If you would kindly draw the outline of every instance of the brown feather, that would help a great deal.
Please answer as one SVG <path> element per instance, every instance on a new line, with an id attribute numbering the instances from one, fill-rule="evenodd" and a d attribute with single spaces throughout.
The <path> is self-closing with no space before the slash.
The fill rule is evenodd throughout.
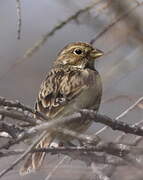
<path id="1" fill-rule="evenodd" d="M 60 115 L 56 112 L 61 112 L 65 106 L 80 94 L 83 90 L 96 83 L 97 76 L 99 76 L 99 75 L 96 71 L 86 70 L 87 71 L 85 75 L 84 74 L 85 70 L 69 66 L 67 67 L 57 67 L 53 68 L 51 72 L 50 71 L 46 78 L 43 82 L 41 86 L 38 98 L 36 104 L 37 111 L 40 111 L 44 113 L 49 117 L 55 117 L 57 114 Z"/>

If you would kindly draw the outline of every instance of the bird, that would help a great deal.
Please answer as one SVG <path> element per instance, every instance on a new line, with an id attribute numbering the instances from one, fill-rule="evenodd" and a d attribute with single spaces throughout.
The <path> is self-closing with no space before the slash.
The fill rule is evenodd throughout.
<path id="1" fill-rule="evenodd" d="M 89 109 L 93 110 L 98 111 L 101 102 L 102 92 L 102 81 L 99 72 L 95 68 L 94 64 L 95 60 L 103 55 L 103 51 L 93 47 L 92 45 L 84 42 L 73 42 L 65 46 L 58 54 L 55 60 L 51 69 L 42 83 L 39 92 L 35 105 L 35 111 L 44 113 L 51 122 L 54 118 L 58 118 L 70 115 L 82 109 Z M 36 170 L 40 168 L 45 156 L 45 152 L 36 152 L 28 155 L 24 164 L 20 170 L 20 174 L 24 175 Z M 57 137 L 61 142 L 65 142 L 73 139 L 72 138 L 59 133 L 54 131 L 49 131 L 40 141 L 34 148 L 45 148 L 49 147 L 52 141 Z M 86 131 L 93 122 L 90 120 L 84 121 L 78 118 L 77 121 L 67 123 L 62 125 L 62 126 L 79 133 L 82 133 Z"/>

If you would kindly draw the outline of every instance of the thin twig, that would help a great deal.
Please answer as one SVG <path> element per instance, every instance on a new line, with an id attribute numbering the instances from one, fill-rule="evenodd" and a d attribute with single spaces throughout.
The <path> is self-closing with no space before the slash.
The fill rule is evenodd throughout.
<path id="1" fill-rule="evenodd" d="M 135 102 L 135 103 L 128 108 L 122 113 L 118 116 L 117 116 L 115 120 L 118 120 L 126 115 L 127 115 L 128 111 L 129 112 L 137 106 L 143 99 L 143 97 L 141 97 L 136 101 Z M 117 138 L 115 141 L 117 143 L 121 142 L 122 139 L 123 141 L 124 136 L 125 138 L 126 133 L 121 133 L 123 134 L 118 137 Z M 139 143 L 141 141 L 142 137 L 137 137 L 135 141 L 134 141 L 132 145 L 137 145 L 137 143 Z M 111 165 L 110 167 L 110 171 L 109 169 L 111 175 L 111 177 L 116 168 L 114 165 Z M 106 126 L 102 128 L 102 129 L 97 132 L 98 135 L 104 131 L 105 130 L 109 128 Z M 140 125 L 138 124 L 137 124 L 135 125 Z"/>
<path id="2" fill-rule="evenodd" d="M 132 145 L 137 146 L 143 139 L 143 137 L 137 136 L 134 140 L 132 144 Z"/>
<path id="3" fill-rule="evenodd" d="M 143 97 L 140 97 L 137 101 L 128 108 L 118 116 L 114 119 L 117 121 L 122 118 L 126 115 L 127 115 L 127 113 L 133 110 L 138 104 L 139 103 L 143 100 Z M 109 128 L 110 127 L 106 126 L 102 128 L 94 134 L 98 135 Z"/>
<path id="4" fill-rule="evenodd" d="M 70 16 L 66 19 L 62 21 L 58 24 L 57 24 L 52 28 L 50 32 L 48 32 L 44 35 L 42 36 L 40 40 L 35 43 L 32 48 L 30 48 L 24 53 L 23 57 L 14 63 L 0 78 L 0 80 L 4 78 L 2 77 L 5 77 L 8 73 L 14 69 L 20 64 L 28 57 L 31 57 L 36 51 L 37 53 L 37 49 L 38 51 L 42 45 L 45 44 L 48 39 L 56 33 L 54 32 L 56 32 L 62 28 L 66 25 L 73 20 L 76 20 L 81 14 L 86 12 L 93 8 L 97 5 L 103 1 L 100 0 L 96 0 L 96 2 L 91 3 L 91 4 L 84 7 L 85 8 L 80 9 L 72 15 Z"/>
<path id="5" fill-rule="evenodd" d="M 116 18 L 118 19 L 116 19 L 110 24 L 99 33 L 96 37 L 91 39 L 90 44 L 94 44 L 95 42 L 96 41 L 104 34 L 112 27 L 120 21 L 126 17 L 130 14 L 131 14 L 131 12 L 135 10 L 140 4 L 137 4 L 137 5 L 127 11 L 126 11 L 118 17 Z"/>
<path id="6" fill-rule="evenodd" d="M 94 2 L 91 4 L 79 10 L 75 13 L 69 17 L 65 20 L 56 25 L 51 31 L 44 35 L 42 37 L 38 42 L 36 42 L 34 46 L 28 50 L 26 52 L 24 55 L 25 58 L 31 57 L 43 44 L 45 44 L 46 41 L 47 43 L 48 38 L 52 36 L 56 31 L 60 29 L 68 23 L 72 21 L 72 20 L 76 20 L 81 14 L 86 12 L 93 8 L 94 8 L 94 6 L 102 2 L 100 1 L 102 0 L 97 0 L 99 1 Z"/>
<path id="7" fill-rule="evenodd" d="M 68 157 L 69 156 L 63 156 L 65 157 L 61 159 L 56 165 L 49 173 L 47 177 L 46 176 L 45 180 L 49 180 L 57 169 Z"/>
<path id="8" fill-rule="evenodd" d="M 21 149 L 16 150 L 10 151 L 10 150 L 3 152 L 1 150 L 0 154 L 0 158 L 5 157 L 17 155 L 21 154 L 25 152 L 25 150 Z"/>
<path id="9" fill-rule="evenodd" d="M 16 0 L 16 4 L 17 18 L 17 39 L 19 40 L 21 37 L 21 27 L 22 23 L 21 12 L 21 4 L 20 0 Z"/>

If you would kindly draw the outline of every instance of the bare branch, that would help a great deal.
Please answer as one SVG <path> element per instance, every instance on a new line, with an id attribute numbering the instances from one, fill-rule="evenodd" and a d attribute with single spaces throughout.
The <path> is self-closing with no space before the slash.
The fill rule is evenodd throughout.
<path id="1" fill-rule="evenodd" d="M 141 103 L 143 99 L 141 98 L 143 97 L 140 98 L 132 105 L 117 117 L 117 120 L 123 117 L 129 112 Z M 117 143 L 121 143 L 126 136 L 126 133 L 122 133 L 121 135 L 116 138 L 115 142 Z M 138 137 L 138 135 L 133 142 L 132 144 L 133 146 L 137 146 L 138 142 L 139 144 L 141 140 L 142 142 L 142 137 Z M 112 177 L 113 172 L 116 170 L 116 167 L 112 165 L 111 166 L 109 170 Z M 136 126 L 141 124 L 143 122 L 141 121 L 139 122 L 134 124 L 133 126 Z M 105 127 L 104 127 L 103 130 L 107 128 Z M 136 152 L 138 155 L 139 153 L 138 151 L 138 153 Z M 102 128 L 101 131 L 102 133 Z"/>
<path id="2" fill-rule="evenodd" d="M 13 119 L 15 119 L 30 123 L 32 125 L 36 125 L 38 121 L 36 123 L 36 119 L 35 119 L 28 115 L 25 115 L 24 112 L 23 112 L 16 110 L 12 110 L 0 109 L 0 115 L 12 118 Z"/>
<path id="3" fill-rule="evenodd" d="M 51 155 L 57 154 L 62 153 L 60 154 L 66 155 L 64 159 L 71 157 L 72 160 L 77 159 L 82 161 L 89 166 L 92 162 L 95 162 L 101 164 L 105 164 L 117 166 L 123 166 L 128 164 L 124 161 L 125 160 L 119 158 L 115 156 L 111 156 L 104 153 L 98 153 L 96 152 L 94 146 L 91 150 L 91 147 L 75 147 L 75 149 L 72 148 L 74 147 L 69 147 L 64 150 L 58 149 L 54 152 L 53 153 L 53 148 L 49 150 L 49 148 L 43 149 L 34 149 L 29 152 L 29 153 L 42 152 L 51 153 Z M 5 157 L 18 155 L 23 153 L 26 151 L 23 149 L 18 149 L 16 150 L 12 150 L 0 151 L 0 158 Z M 68 153 L 68 151 L 70 148 L 71 150 Z M 88 157 L 87 155 L 88 152 Z"/>
<path id="4" fill-rule="evenodd" d="M 40 118 L 42 118 L 44 120 L 48 120 L 48 118 L 43 114 L 39 112 L 34 112 L 36 111 L 32 108 L 21 103 L 17 100 L 16 101 L 8 100 L 3 97 L 0 97 L 0 106 L 2 106 L 12 108 L 20 109 L 24 111 L 30 112 L 30 113 L 34 114 Z"/>
<path id="5" fill-rule="evenodd" d="M 30 146 L 29 147 L 21 156 L 12 163 L 9 167 L 5 169 L 0 172 L 0 177 L 1 177 L 14 168 L 18 163 L 22 161 L 33 148 L 46 134 L 47 132 L 44 131 L 39 137 L 39 138 L 36 139 L 34 143 Z"/>
<path id="6" fill-rule="evenodd" d="M 76 133 L 67 129 L 62 128 L 58 127 L 58 128 L 56 127 L 62 123 L 67 123 L 71 121 L 75 121 L 79 118 L 81 118 L 85 120 L 86 122 L 86 119 L 90 119 L 93 121 L 107 125 L 107 126 L 112 128 L 114 130 L 118 130 L 122 131 L 126 133 L 134 134 L 136 135 L 143 136 L 143 129 L 137 126 L 135 126 L 129 125 L 123 122 L 117 122 L 116 120 L 122 117 L 128 112 L 136 106 L 142 99 L 141 97 L 136 103 L 129 108 L 124 113 L 114 120 L 104 115 L 99 114 L 91 110 L 83 110 L 79 113 L 75 113 L 67 117 L 55 119 L 51 120 L 53 121 L 46 122 L 26 130 L 19 136 L 18 141 L 19 142 L 24 139 L 32 136 L 36 134 L 45 130 L 51 130 L 53 127 L 55 131 L 63 132 L 61 133 L 67 134 L 76 138 L 82 141 L 86 141 L 86 142 L 90 143 L 90 140 L 92 143 L 94 138 L 94 143 L 99 141 L 99 137 L 98 139 L 97 136 L 91 138 L 91 136 L 83 135 Z M 29 119 L 28 115 L 26 120 L 24 115 L 23 117 L 21 113 L 19 116 L 19 113 L 12 111 L 12 115 L 9 111 L 2 110 L 1 109 L 0 114 L 9 116 L 7 117 L 16 118 L 25 121 L 31 122 L 35 121 L 30 117 Z M 5 114 L 3 113 L 4 111 L 5 113 Z"/>
<path id="7" fill-rule="evenodd" d="M 122 141 L 123 141 L 124 137 L 125 139 L 126 133 L 122 133 L 121 135 L 116 138 L 116 142 L 118 142 L 118 143 Z M 143 122 L 143 120 L 141 121 L 140 121 L 132 125 L 134 127 L 139 126 L 140 124 L 140 127 Z M 133 144 L 137 142 L 135 140 L 135 142 Z M 138 140 L 137 139 L 137 141 L 138 141 Z"/>
<path id="8" fill-rule="evenodd" d="M 91 150 L 93 151 L 100 152 L 104 152 L 110 155 L 121 157 L 126 161 L 131 161 L 128 159 L 124 159 L 124 157 L 130 153 L 132 153 L 141 154 L 143 150 L 141 149 L 136 149 L 130 146 L 125 145 L 121 144 L 106 143 L 100 140 L 100 138 L 94 135 L 89 136 L 89 135 L 82 134 L 60 127 L 60 125 L 64 123 L 68 123 L 71 121 L 77 121 L 77 119 L 81 118 L 86 121 L 86 119 L 90 119 L 93 121 L 104 124 L 109 126 L 114 130 L 120 130 L 126 133 L 128 133 L 143 136 L 143 129 L 139 127 L 133 125 L 129 125 L 121 121 L 119 122 L 115 120 L 119 119 L 124 116 L 136 106 L 139 102 L 143 100 L 143 96 L 131 106 L 123 113 L 114 120 L 104 115 L 99 114 L 93 111 L 94 110 L 89 110 L 85 109 L 66 117 L 53 119 L 52 121 L 46 122 L 42 122 L 42 121 L 37 125 L 33 127 L 22 129 L 23 131 L 17 134 L 16 135 L 16 139 L 11 141 L 9 141 L 8 147 L 12 146 L 13 144 L 18 143 L 24 140 L 40 133 L 44 134 L 51 131 L 57 131 L 66 135 L 69 135 L 81 141 L 87 145 L 88 145 L 87 150 L 88 148 L 88 155 L 91 153 L 92 158 L 86 157 L 86 161 L 89 162 L 93 161 L 93 156 L 95 156 L 95 152 L 90 152 Z M 25 121 L 25 117 L 23 111 L 19 116 L 19 112 L 20 111 L 11 109 L 16 107 L 20 103 L 16 104 L 12 103 L 14 102 L 9 102 L 5 100 L 0 99 L 0 104 L 4 106 L 4 107 L 9 105 L 10 109 L 4 109 L 0 110 L 0 114 L 13 118 L 16 118 L 20 120 Z M 61 152 L 67 155 L 72 156 L 72 155 L 67 154 L 67 152 L 71 154 L 71 152 L 76 151 L 76 153 L 80 153 L 80 157 L 81 157 L 85 160 L 81 154 L 82 151 L 83 155 L 87 154 L 87 151 L 85 151 L 84 147 L 72 147 L 68 148 L 66 147 L 62 147 L 64 148 L 52 149 L 46 149 L 47 153 L 48 152 L 55 153 L 59 153 Z M 37 138 L 33 143 L 14 163 L 6 169 L 5 170 L 1 172 L 0 177 L 2 176 L 10 170 L 14 168 L 29 152 L 34 151 L 34 152 L 39 151 L 33 149 L 35 145 L 39 142 L 41 138 Z M 6 127 L 4 127 L 6 133 L 10 129 L 11 131 L 11 127 L 8 125 L 10 124 L 5 123 Z M 132 157 L 131 156 L 132 163 L 134 160 L 134 163 L 139 167 L 143 167 Z M 27 116 L 28 122 L 32 122 L 36 120 L 32 118 L 31 118 L 32 117 Z M 3 129 L 3 125 L 1 122 L 1 129 Z M 31 108 L 29 112 L 34 112 Z M 16 127 L 13 127 L 13 131 L 14 131 Z M 23 105 L 22 107 L 28 107 L 24 105 Z M 42 151 L 45 151 L 45 149 L 42 149 Z M 75 157 L 75 153 L 74 153 L 74 157 Z M 97 159 L 97 155 L 95 158 Z M 21 103 L 20 106 L 18 107 L 21 107 Z"/>
<path id="9" fill-rule="evenodd" d="M 86 146 L 60 147 L 52 148 L 54 147 L 34 149 L 33 148 L 32 152 L 44 152 L 53 154 L 57 154 L 61 153 L 69 156 L 73 158 L 71 159 L 76 159 L 72 157 L 75 157 L 79 159 L 78 156 L 80 157 L 80 161 L 82 159 L 82 161 L 83 161 L 84 157 L 83 160 L 81 157 L 85 156 L 88 154 L 88 156 L 89 160 L 86 159 L 86 164 L 87 162 L 89 163 L 94 162 L 94 159 L 96 163 L 97 159 L 97 154 L 94 153 L 97 152 L 102 152 L 115 156 L 120 157 L 132 164 L 132 162 L 133 160 L 136 166 L 136 163 L 138 167 L 142 167 L 142 165 L 138 162 L 137 162 L 133 156 L 134 155 L 142 155 L 143 151 L 143 148 L 138 148 L 134 146 L 130 145 L 120 144 L 109 142 L 105 143 L 107 142 L 100 141 L 98 144 L 91 146 Z M 115 163 L 113 160 L 113 162 L 108 160 L 108 164 L 111 163 L 109 164 Z M 107 163 L 107 162 L 105 162 L 108 159 L 106 158 L 105 157 L 104 162 L 105 163 Z M 103 164 L 103 160 L 102 158 L 102 162 Z M 94 158 L 95 155 L 95 159 Z M 98 162 L 99 164 L 99 161 Z M 101 164 L 101 161 L 100 162 Z"/>

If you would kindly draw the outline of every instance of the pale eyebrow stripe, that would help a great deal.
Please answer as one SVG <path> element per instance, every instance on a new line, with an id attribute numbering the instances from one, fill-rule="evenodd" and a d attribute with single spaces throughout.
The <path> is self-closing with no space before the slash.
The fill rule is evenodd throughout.
<path id="1" fill-rule="evenodd" d="M 76 48 L 81 48 L 81 50 L 83 46 L 81 45 L 77 45 L 73 46 L 73 44 L 71 47 L 67 48 L 66 49 L 62 51 L 62 55 L 63 54 L 66 52 Z M 88 47 L 87 46 L 87 48 L 88 48 Z M 89 48 L 90 50 L 90 47 Z"/>

